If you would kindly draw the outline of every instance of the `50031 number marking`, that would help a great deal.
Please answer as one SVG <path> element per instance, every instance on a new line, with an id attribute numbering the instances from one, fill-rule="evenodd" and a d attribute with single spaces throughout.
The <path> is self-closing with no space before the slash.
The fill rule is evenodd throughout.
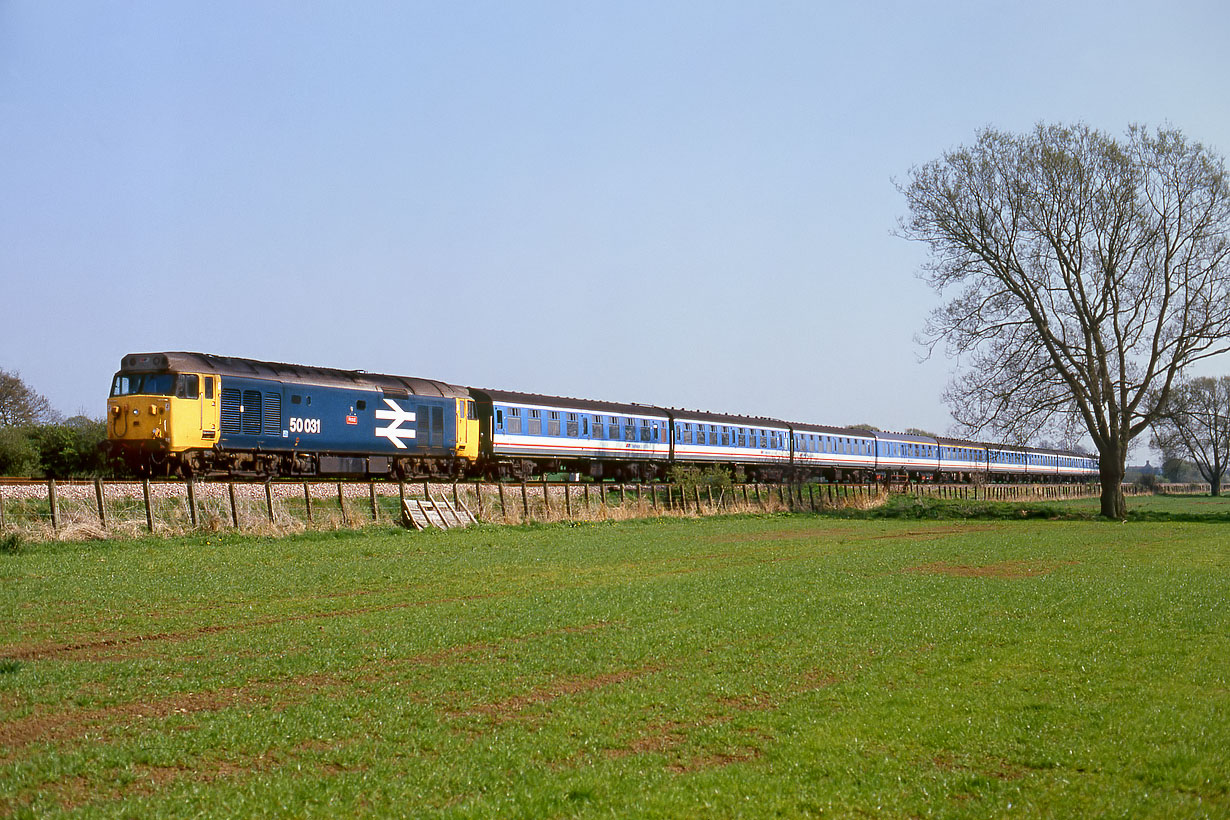
<path id="1" fill-rule="evenodd" d="M 289 417 L 289 431 L 292 433 L 317 434 L 321 432 L 321 420 L 317 418 L 305 418 Z"/>

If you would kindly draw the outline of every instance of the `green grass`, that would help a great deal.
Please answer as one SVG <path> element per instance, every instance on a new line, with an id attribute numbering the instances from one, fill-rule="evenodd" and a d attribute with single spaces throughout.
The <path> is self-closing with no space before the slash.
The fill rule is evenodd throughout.
<path id="1" fill-rule="evenodd" d="M 1114 522 L 987 516 L 978 520 L 758 516 L 412 533 L 390 528 L 307 534 L 275 540 L 233 535 L 78 544 L 42 542 L 0 559 L 0 815 L 337 817 L 345 815 L 474 817 L 921 816 L 1228 816 L 1230 806 L 1230 527 L 1215 522 L 1230 505 L 1160 500 L 1152 514 L 1206 519 Z"/>
<path id="2" fill-rule="evenodd" d="M 842 508 L 826 511 L 824 515 L 840 518 L 863 519 L 999 520 L 1045 519 L 1052 520 L 1098 520 L 1100 516 L 1100 500 L 1095 498 L 1049 501 L 1020 501 L 1010 502 L 962 499 L 954 500 L 914 495 L 892 495 L 884 504 L 866 509 Z M 1127 500 L 1128 520 L 1136 522 L 1194 522 L 1230 524 L 1230 496 L 1212 497 L 1207 495 L 1143 496 L 1131 496 Z"/>

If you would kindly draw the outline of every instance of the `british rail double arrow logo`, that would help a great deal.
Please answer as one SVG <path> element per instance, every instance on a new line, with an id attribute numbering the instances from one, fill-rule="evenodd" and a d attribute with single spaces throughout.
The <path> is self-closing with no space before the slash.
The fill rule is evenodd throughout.
<path id="1" fill-rule="evenodd" d="M 416 414 L 402 409 L 397 403 L 385 397 L 384 402 L 390 409 L 375 409 L 375 417 L 380 420 L 384 420 L 392 422 L 386 427 L 377 427 L 375 431 L 376 435 L 388 438 L 398 449 L 405 449 L 406 445 L 402 439 L 415 439 L 416 433 L 414 429 L 404 429 L 400 427 L 403 422 L 416 422 Z"/>

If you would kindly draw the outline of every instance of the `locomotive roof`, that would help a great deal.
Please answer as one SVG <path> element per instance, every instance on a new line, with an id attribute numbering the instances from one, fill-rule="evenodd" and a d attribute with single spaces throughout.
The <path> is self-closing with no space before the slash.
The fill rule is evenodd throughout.
<path id="1" fill-rule="evenodd" d="M 309 384 L 322 386 L 403 391 L 413 395 L 438 396 L 448 398 L 469 397 L 465 388 L 435 380 L 371 373 L 360 370 L 347 370 L 272 362 L 191 352 L 167 352 L 150 354 L 128 354 L 121 361 L 121 372 L 195 371 L 225 376 L 267 378 L 290 383 Z"/>

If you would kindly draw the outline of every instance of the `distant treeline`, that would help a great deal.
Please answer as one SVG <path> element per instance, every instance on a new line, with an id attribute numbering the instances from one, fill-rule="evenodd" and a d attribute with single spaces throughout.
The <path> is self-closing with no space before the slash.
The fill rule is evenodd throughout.
<path id="1" fill-rule="evenodd" d="M 7 426 L 0 426 L 0 475 L 14 477 L 50 478 L 111 477 L 120 475 L 115 465 L 105 457 L 101 446 L 107 439 L 105 421 L 84 416 L 76 416 L 61 422 Z"/>

